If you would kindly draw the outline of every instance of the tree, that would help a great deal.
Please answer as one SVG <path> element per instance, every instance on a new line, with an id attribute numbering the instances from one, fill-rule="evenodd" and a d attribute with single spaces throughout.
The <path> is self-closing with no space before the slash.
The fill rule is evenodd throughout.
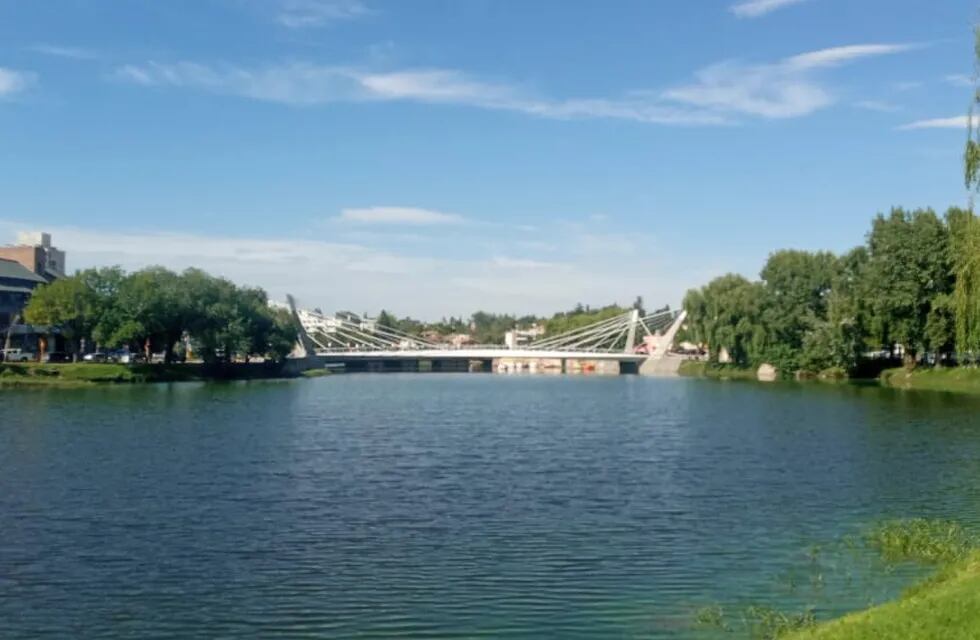
<path id="1" fill-rule="evenodd" d="M 144 351 L 148 358 L 152 350 L 162 349 L 167 363 L 172 362 L 174 345 L 183 335 L 190 312 L 187 295 L 177 274 L 162 267 L 151 267 L 130 274 L 119 283 L 116 298 L 116 326 L 109 339 L 109 343 L 115 345 L 127 344 Z"/>
<path id="2" fill-rule="evenodd" d="M 89 336 L 98 319 L 99 302 L 93 290 L 88 287 L 82 277 L 78 275 L 59 279 L 51 283 L 37 287 L 23 313 L 28 323 L 60 328 L 62 334 L 68 342 L 73 359 L 77 359 L 82 339 Z"/>
<path id="3" fill-rule="evenodd" d="M 949 234 L 947 228 L 931 209 L 908 212 L 896 207 L 888 216 L 879 214 L 874 220 L 868 239 L 869 256 L 866 274 L 869 282 L 868 295 L 872 336 L 879 344 L 887 348 L 900 344 L 903 348 L 907 365 L 915 364 L 916 356 L 927 347 L 925 327 L 934 300 L 937 296 L 953 291 L 952 273 L 949 261 Z"/>
<path id="4" fill-rule="evenodd" d="M 784 250 L 772 253 L 760 274 L 764 283 L 765 297 L 762 321 L 767 332 L 767 341 L 772 348 L 765 358 L 779 369 L 786 371 L 794 371 L 802 368 L 801 356 L 806 335 L 827 320 L 828 304 L 837 267 L 837 257 L 828 252 L 811 253 L 806 251 Z"/>
<path id="5" fill-rule="evenodd" d="M 714 279 L 701 289 L 688 291 L 684 300 L 684 307 L 688 314 L 688 322 L 691 334 L 697 341 L 707 345 L 712 359 L 718 362 L 722 349 L 727 352 L 732 363 L 742 366 L 749 366 L 761 363 L 762 357 L 767 351 L 766 329 L 762 323 L 764 292 L 763 283 L 752 282 L 737 274 L 728 274 Z"/>

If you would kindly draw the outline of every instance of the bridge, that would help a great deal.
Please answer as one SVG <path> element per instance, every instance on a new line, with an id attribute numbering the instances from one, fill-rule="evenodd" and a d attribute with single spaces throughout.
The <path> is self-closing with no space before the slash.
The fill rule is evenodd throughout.
<path id="1" fill-rule="evenodd" d="M 346 371 L 363 372 L 455 372 L 480 371 L 510 373 L 652 373 L 662 368 L 675 336 L 686 316 L 685 312 L 667 310 L 644 314 L 636 309 L 555 335 L 541 335 L 531 338 L 518 332 L 509 332 L 505 345 L 447 344 L 379 325 L 375 321 L 350 315 L 329 315 L 298 308 L 290 296 L 288 305 L 301 327 L 300 344 L 303 355 L 313 356 L 326 367 L 343 367 Z"/>

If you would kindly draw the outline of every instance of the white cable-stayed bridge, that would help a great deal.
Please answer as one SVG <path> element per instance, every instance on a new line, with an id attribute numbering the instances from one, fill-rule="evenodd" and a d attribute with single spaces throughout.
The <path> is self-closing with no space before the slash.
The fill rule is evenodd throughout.
<path id="1" fill-rule="evenodd" d="M 349 371 L 426 371 L 571 372 L 637 373 L 657 370 L 659 361 L 664 360 L 685 317 L 685 312 L 666 310 L 645 314 L 636 309 L 555 335 L 546 335 L 524 342 L 512 339 L 505 345 L 447 344 L 378 324 L 373 320 L 344 314 L 332 315 L 297 308 L 291 297 L 290 306 L 301 326 L 301 344 L 307 356 L 314 356 L 326 366 L 342 366 Z"/>

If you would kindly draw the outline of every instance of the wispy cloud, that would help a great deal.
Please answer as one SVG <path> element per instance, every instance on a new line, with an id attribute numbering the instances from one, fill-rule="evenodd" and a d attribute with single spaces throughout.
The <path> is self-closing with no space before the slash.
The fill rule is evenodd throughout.
<path id="1" fill-rule="evenodd" d="M 334 22 L 356 19 L 370 14 L 371 10 L 360 0 L 280 0 L 280 6 L 275 20 L 284 26 L 295 29 L 321 27 Z"/>
<path id="2" fill-rule="evenodd" d="M 958 87 L 974 87 L 974 82 L 973 78 L 965 74 L 949 74 L 944 77 L 944 81 L 948 84 Z"/>
<path id="3" fill-rule="evenodd" d="M 411 207 L 377 206 L 376 207 L 344 209 L 336 219 L 340 221 L 367 224 L 396 225 L 432 225 L 455 224 L 461 223 L 464 219 L 460 215 L 419 208 Z"/>
<path id="4" fill-rule="evenodd" d="M 39 53 L 50 56 L 79 60 L 93 60 L 99 57 L 97 53 L 91 50 L 82 48 L 47 44 L 34 44 L 29 50 Z"/>
<path id="5" fill-rule="evenodd" d="M 440 104 L 451 104 L 515 112 L 555 119 L 604 118 L 663 124 L 723 124 L 724 116 L 697 109 L 667 104 L 647 92 L 637 92 L 621 98 L 555 99 L 540 98 L 522 91 L 513 85 L 483 81 L 454 70 L 436 69 L 417 69 L 386 72 L 370 72 L 348 67 L 315 65 L 301 63 L 252 69 L 229 66 L 218 67 L 189 62 L 170 64 L 151 62 L 143 65 L 127 65 L 116 69 L 116 78 L 145 86 L 184 87 L 299 106 L 307 106 L 346 101 L 407 101 Z"/>
<path id="6" fill-rule="evenodd" d="M 965 115 L 943 118 L 927 119 L 915 121 L 901 126 L 898 129 L 905 130 L 930 129 L 966 129 L 970 123 L 969 117 Z M 980 126 L 980 116 L 973 116 L 973 127 Z"/>
<path id="7" fill-rule="evenodd" d="M 892 85 L 895 90 L 900 92 L 904 92 L 913 91 L 922 88 L 923 83 L 918 81 L 900 81 L 902 82 L 897 82 Z"/>
<path id="8" fill-rule="evenodd" d="M 31 72 L 19 71 L 6 68 L 0 67 L 0 98 L 6 97 L 24 91 L 36 82 L 36 75 Z"/>
<path id="9" fill-rule="evenodd" d="M 862 100 L 854 103 L 854 106 L 865 110 L 883 113 L 890 113 L 902 110 L 899 106 L 888 102 L 876 100 Z"/>
<path id="10" fill-rule="evenodd" d="M 544 97 L 514 84 L 475 78 L 460 71 L 448 69 L 412 69 L 378 72 L 343 66 L 296 63 L 255 68 L 182 62 L 170 64 L 155 62 L 119 67 L 114 75 L 119 79 L 145 86 L 189 88 L 299 106 L 358 101 L 403 101 L 455 105 L 514 112 L 554 119 L 600 118 L 669 125 L 715 125 L 731 123 L 740 116 L 779 118 L 802 116 L 835 103 L 836 98 L 816 77 L 817 73 L 863 59 L 908 51 L 916 45 L 900 44 L 862 44 L 812 51 L 767 64 L 747 64 L 731 60 L 697 71 L 695 83 L 662 90 L 634 90 L 617 97 L 559 98 Z"/>
<path id="11" fill-rule="evenodd" d="M 752 18 L 762 16 L 779 9 L 804 2 L 807 0 L 747 0 L 731 6 L 731 10 L 738 18 Z"/>
<path id="12" fill-rule="evenodd" d="M 775 63 L 750 65 L 732 61 L 713 65 L 698 72 L 696 83 L 668 90 L 665 94 L 667 98 L 702 108 L 769 118 L 785 118 L 806 115 L 833 104 L 836 100 L 831 91 L 814 78 L 815 72 L 839 66 L 864 58 L 899 53 L 912 49 L 916 45 L 900 44 L 861 44 L 824 49 L 791 56 Z"/>

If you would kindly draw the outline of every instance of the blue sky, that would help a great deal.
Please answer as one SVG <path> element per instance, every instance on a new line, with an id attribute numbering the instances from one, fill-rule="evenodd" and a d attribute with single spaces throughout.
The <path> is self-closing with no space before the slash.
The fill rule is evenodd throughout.
<path id="1" fill-rule="evenodd" d="M 960 163 L 972 70 L 971 24 L 980 9 L 973 0 L 734 0 L 589 2 L 493 0 L 44 0 L 0 0 L 0 243 L 24 229 L 48 230 L 68 253 L 70 269 L 98 264 L 196 266 L 267 289 L 274 298 L 291 291 L 307 306 L 435 317 L 475 311 L 549 312 L 581 303 L 629 302 L 640 294 L 651 304 L 678 303 L 685 289 L 729 270 L 755 276 L 770 250 L 786 247 L 842 251 L 860 242 L 873 215 L 894 205 L 944 207 L 965 202 Z"/>

